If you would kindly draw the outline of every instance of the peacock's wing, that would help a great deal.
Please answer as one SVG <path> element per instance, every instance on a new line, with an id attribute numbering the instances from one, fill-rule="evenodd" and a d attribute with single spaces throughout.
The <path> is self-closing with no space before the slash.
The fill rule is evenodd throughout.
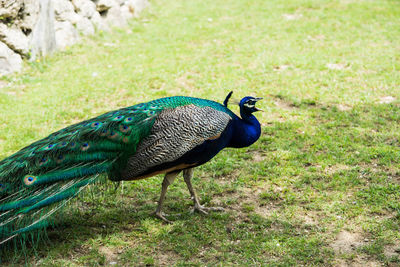
<path id="1" fill-rule="evenodd" d="M 65 204 L 66 201 L 75 196 L 86 186 L 94 182 L 99 174 L 106 173 L 112 176 L 118 168 L 124 167 L 129 156 L 135 153 L 138 143 L 149 134 L 157 114 L 162 111 L 162 106 L 149 105 L 150 102 L 107 113 L 92 119 L 70 126 L 28 146 L 0 162 L 0 244 L 13 237 L 31 230 L 45 227 L 48 223 L 48 217 Z"/>
<path id="2" fill-rule="evenodd" d="M 209 106 L 199 106 L 192 104 L 163 110 L 156 118 L 150 134 L 139 144 L 136 153 L 128 159 L 127 167 L 122 172 L 122 179 L 126 180 L 135 179 L 148 176 L 150 170 L 157 166 L 170 162 L 174 162 L 185 154 L 203 143 L 207 140 L 217 139 L 225 129 L 232 118 L 228 113 Z"/>

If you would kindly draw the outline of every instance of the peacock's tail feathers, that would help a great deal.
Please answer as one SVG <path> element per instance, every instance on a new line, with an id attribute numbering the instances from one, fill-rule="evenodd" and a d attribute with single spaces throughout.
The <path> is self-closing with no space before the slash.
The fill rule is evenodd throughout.
<path id="1" fill-rule="evenodd" d="M 163 109 L 159 108 L 150 108 L 145 105 L 137 105 L 132 107 L 110 112 L 89 120 L 70 126 L 52 134 L 47 137 L 28 146 L 0 162 L 0 246 L 12 238 L 32 230 L 45 228 L 51 221 L 51 216 L 86 187 L 96 181 L 100 173 L 107 173 L 112 180 L 118 180 L 118 170 L 126 164 L 127 158 L 134 153 L 140 140 L 149 134 L 156 115 Z"/>

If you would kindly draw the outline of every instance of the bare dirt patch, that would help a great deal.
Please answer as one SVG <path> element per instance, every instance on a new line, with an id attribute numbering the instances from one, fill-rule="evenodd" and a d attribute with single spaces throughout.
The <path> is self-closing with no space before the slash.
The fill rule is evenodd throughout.
<path id="1" fill-rule="evenodd" d="M 380 98 L 379 99 L 379 103 L 382 104 L 389 104 L 395 101 L 396 99 L 395 97 L 391 96 L 385 96 Z"/>
<path id="2" fill-rule="evenodd" d="M 384 249 L 384 255 L 389 258 L 396 257 L 400 257 L 400 242 L 395 243 L 397 244 L 386 246 Z"/>
<path id="3" fill-rule="evenodd" d="M 289 68 L 290 67 L 292 66 L 285 64 L 284 65 L 276 66 L 273 67 L 274 72 L 275 71 L 279 71 L 277 72 L 282 71 L 283 71 Z"/>
<path id="4" fill-rule="evenodd" d="M 343 70 L 349 68 L 349 65 L 343 64 L 330 63 L 326 64 L 326 67 L 331 70 Z"/>
<path id="5" fill-rule="evenodd" d="M 102 246 L 100 247 L 99 248 L 99 252 L 105 256 L 107 264 L 112 264 L 117 261 L 115 260 L 118 258 L 117 253 L 109 248 L 109 247 Z"/>
<path id="6" fill-rule="evenodd" d="M 337 106 L 338 110 L 343 111 L 348 111 L 352 109 L 352 107 L 348 105 L 344 104 L 338 104 Z"/>
<path id="7" fill-rule="evenodd" d="M 175 264 L 177 259 L 179 259 L 179 255 L 172 251 L 161 250 L 160 248 L 159 252 L 154 254 L 153 256 L 154 260 L 158 263 L 159 266 L 171 266 Z"/>
<path id="8" fill-rule="evenodd" d="M 351 233 L 345 230 L 340 232 L 337 236 L 336 240 L 330 245 L 337 254 L 350 253 L 355 251 L 355 249 L 363 244 L 363 239 L 361 235 L 357 233 Z"/>
<path id="9" fill-rule="evenodd" d="M 345 165 L 341 164 L 337 164 L 332 166 L 331 166 L 325 169 L 325 173 L 330 175 L 335 173 L 338 172 L 346 170 L 349 170 L 350 168 L 350 166 Z"/>
<path id="10" fill-rule="evenodd" d="M 259 206 L 255 207 L 255 208 L 254 212 L 259 215 L 265 218 L 267 218 L 271 216 L 277 211 L 278 211 L 278 208 L 272 204 L 268 204 L 268 205 Z"/>
<path id="11" fill-rule="evenodd" d="M 361 257 L 356 257 L 355 259 L 347 261 L 343 259 L 338 259 L 336 262 L 335 267 L 378 267 L 383 266 L 382 264 L 376 261 L 372 260 L 365 259 Z"/>
<path id="12" fill-rule="evenodd" d="M 302 18 L 304 16 L 301 14 L 284 14 L 282 15 L 284 18 L 285 19 L 289 21 L 290 20 L 294 20 Z"/>
<path id="13" fill-rule="evenodd" d="M 294 108 L 294 106 L 289 103 L 284 101 L 280 99 L 275 99 L 274 103 L 277 107 L 282 109 L 285 110 L 293 110 Z"/>
<path id="14" fill-rule="evenodd" d="M 265 155 L 260 151 L 256 151 L 252 152 L 253 161 L 256 162 L 260 162 L 264 160 Z"/>

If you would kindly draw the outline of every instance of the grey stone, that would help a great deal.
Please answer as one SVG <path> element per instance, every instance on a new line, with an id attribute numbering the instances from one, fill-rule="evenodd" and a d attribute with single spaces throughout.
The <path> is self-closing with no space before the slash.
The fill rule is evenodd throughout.
<path id="1" fill-rule="evenodd" d="M 20 55 L 28 56 L 31 48 L 31 60 L 47 55 L 57 48 L 62 49 L 75 43 L 80 39 L 79 33 L 86 35 L 93 34 L 96 30 L 106 31 L 110 30 L 110 26 L 122 27 L 126 24 L 127 20 L 139 14 L 148 4 L 147 0 L 0 0 L 0 16 L 7 24 L 0 24 L 0 74 L 21 69 L 22 60 Z"/>
<path id="2" fill-rule="evenodd" d="M 13 72 L 20 71 L 22 67 L 22 60 L 21 56 L 10 49 L 7 45 L 2 42 L 0 42 L 0 74 L 1 76 Z"/>
<path id="3" fill-rule="evenodd" d="M 94 27 L 92 23 L 89 19 L 85 17 L 81 17 L 81 18 L 76 24 L 76 29 L 81 33 L 84 35 L 91 35 L 95 33 L 95 31 Z"/>
<path id="4" fill-rule="evenodd" d="M 127 0 L 124 5 L 127 5 L 132 13 L 133 13 L 135 17 L 138 17 L 140 12 L 148 6 L 149 4 L 147 0 Z"/>
<path id="5" fill-rule="evenodd" d="M 134 14 L 133 10 L 130 9 L 128 5 L 122 5 L 121 8 L 121 12 L 122 18 L 123 16 L 125 20 L 131 19 L 134 15 Z"/>
<path id="6" fill-rule="evenodd" d="M 20 54 L 27 56 L 29 52 L 29 41 L 28 37 L 25 36 L 21 30 L 15 27 L 10 27 L 10 28 L 3 24 L 0 24 L 0 40 L 4 43 L 10 48 Z"/>
<path id="7" fill-rule="evenodd" d="M 126 24 L 126 20 L 124 16 L 122 15 L 120 6 L 113 6 L 108 10 L 107 15 L 104 20 L 108 24 L 115 27 L 122 27 Z"/>
<path id="8" fill-rule="evenodd" d="M 79 36 L 78 32 L 70 21 L 55 21 L 55 31 L 56 47 L 59 49 L 63 49 L 67 47 L 72 45 L 78 41 L 79 37 Z"/>
<path id="9" fill-rule="evenodd" d="M 35 60 L 38 56 L 44 56 L 51 53 L 56 47 L 56 43 L 54 25 L 54 11 L 52 3 L 52 0 L 40 0 L 40 11 L 39 15 L 38 20 L 32 32 L 31 37 L 31 60 Z"/>
<path id="10" fill-rule="evenodd" d="M 23 3 L 23 0 L 0 0 L 0 17 L 5 18 L 11 18 L 9 19 L 17 18 L 19 12 L 22 7 Z"/>
<path id="11" fill-rule="evenodd" d="M 39 1 L 35 0 L 24 0 L 24 9 L 23 9 L 21 21 L 16 25 L 26 32 L 31 31 L 33 30 L 35 25 L 38 20 L 39 12 L 40 10 Z"/>
<path id="12" fill-rule="evenodd" d="M 96 4 L 97 11 L 100 12 L 106 11 L 113 7 L 118 6 L 120 5 L 114 0 L 98 0 Z"/>
<path id="13" fill-rule="evenodd" d="M 126 1 L 127 0 L 115 0 L 118 4 L 122 6 Z"/>
<path id="14" fill-rule="evenodd" d="M 74 24 L 76 24 L 79 19 L 79 15 L 75 13 L 74 7 L 72 3 L 70 1 L 62 0 L 52 0 L 54 4 L 55 17 L 57 21 L 69 21 Z"/>
<path id="15" fill-rule="evenodd" d="M 95 12 L 91 18 L 92 19 L 90 19 L 94 26 L 95 26 L 96 30 L 102 31 L 106 31 L 110 30 L 109 26 L 107 24 L 104 20 L 100 15 L 98 12 Z"/>
<path id="16" fill-rule="evenodd" d="M 72 4 L 73 4 L 77 13 L 82 16 L 90 19 L 96 12 L 96 4 L 89 0 L 72 0 Z"/>

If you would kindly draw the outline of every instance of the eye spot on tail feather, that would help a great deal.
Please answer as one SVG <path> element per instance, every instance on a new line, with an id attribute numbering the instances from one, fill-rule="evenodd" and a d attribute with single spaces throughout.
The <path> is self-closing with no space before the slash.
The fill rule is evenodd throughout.
<path id="1" fill-rule="evenodd" d="M 38 164 L 40 166 L 41 166 L 47 163 L 48 159 L 49 158 L 44 157 L 42 158 L 41 158 Z"/>
<path id="2" fill-rule="evenodd" d="M 24 181 L 25 185 L 29 186 L 33 184 L 36 181 L 37 177 L 31 175 L 27 175 L 23 178 L 23 183 Z"/>
<path id="3" fill-rule="evenodd" d="M 117 132 L 111 131 L 109 134 L 108 138 L 111 139 L 115 140 L 115 139 L 119 138 L 119 134 Z"/>
<path id="4" fill-rule="evenodd" d="M 107 129 L 103 129 L 100 134 L 100 136 L 106 136 L 108 134 L 108 130 Z"/>
<path id="5" fill-rule="evenodd" d="M 131 117 L 127 117 L 124 121 L 127 123 L 134 121 L 133 120 L 133 118 Z"/>
<path id="6" fill-rule="evenodd" d="M 120 115 L 119 115 L 115 117 L 114 116 L 113 121 L 120 121 L 124 119 L 124 116 Z"/>
<path id="7" fill-rule="evenodd" d="M 126 133 L 130 131 L 131 129 L 131 127 L 126 125 L 120 125 L 119 129 L 122 133 Z"/>
<path id="8" fill-rule="evenodd" d="M 83 143 L 81 146 L 81 151 L 87 151 L 90 147 L 89 143 Z"/>
<path id="9" fill-rule="evenodd" d="M 91 125 L 92 128 L 97 128 L 102 125 L 101 124 L 100 122 L 93 122 Z"/>
<path id="10" fill-rule="evenodd" d="M 65 157 L 64 155 L 58 155 L 57 157 L 57 161 L 56 159 L 57 163 L 60 163 L 64 161 Z"/>

